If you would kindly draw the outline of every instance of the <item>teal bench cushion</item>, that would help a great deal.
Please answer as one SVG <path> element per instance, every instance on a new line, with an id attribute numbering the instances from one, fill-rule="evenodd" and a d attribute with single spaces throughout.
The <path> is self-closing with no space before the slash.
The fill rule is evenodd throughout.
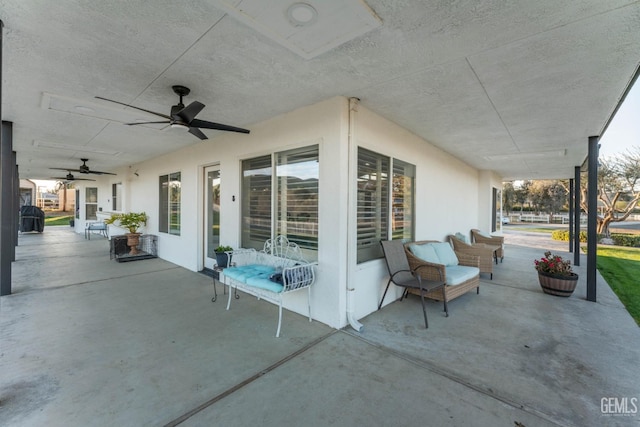
<path id="1" fill-rule="evenodd" d="M 267 280 L 271 274 L 275 272 L 275 268 L 263 265 L 252 264 L 252 265 L 239 266 L 226 268 L 224 271 L 224 275 L 232 279 L 248 284 L 247 280 L 252 277 L 261 276 L 266 276 Z"/>
<path id="2" fill-rule="evenodd" d="M 279 293 L 283 291 L 283 285 L 279 283 L 273 281 L 269 279 L 270 274 L 264 273 L 259 274 L 259 275 L 248 278 L 245 282 L 248 285 L 254 287 L 268 290 L 272 292 Z"/>

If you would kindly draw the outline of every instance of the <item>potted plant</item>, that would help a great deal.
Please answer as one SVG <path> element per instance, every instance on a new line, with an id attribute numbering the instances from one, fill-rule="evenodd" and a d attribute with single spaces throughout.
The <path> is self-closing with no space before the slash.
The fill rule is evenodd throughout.
<path id="1" fill-rule="evenodd" d="M 131 255 L 135 255 L 139 252 L 137 247 L 139 243 L 139 235 L 140 237 L 139 229 L 147 224 L 148 216 L 144 211 L 139 213 L 133 212 L 127 213 L 118 213 L 112 214 L 110 218 L 106 219 L 104 223 L 113 224 L 126 229 L 130 232 L 126 233 L 127 239 L 127 244 L 131 249 L 129 253 Z"/>
<path id="2" fill-rule="evenodd" d="M 543 258 L 534 261 L 535 267 L 538 272 L 539 283 L 545 293 L 557 296 L 569 297 L 575 289 L 578 279 L 578 275 L 572 269 L 570 261 L 564 259 L 558 255 L 553 255 L 550 251 L 546 251 Z"/>
<path id="3" fill-rule="evenodd" d="M 227 252 L 233 251 L 233 248 L 230 246 L 221 246 L 223 245 L 219 246 L 215 249 L 217 266 L 221 268 L 225 268 L 227 267 L 229 262 L 229 258 Z"/>

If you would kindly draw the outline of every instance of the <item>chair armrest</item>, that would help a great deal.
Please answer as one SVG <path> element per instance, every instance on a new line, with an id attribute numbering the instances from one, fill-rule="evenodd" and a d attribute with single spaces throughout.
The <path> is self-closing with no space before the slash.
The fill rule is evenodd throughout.
<path id="1" fill-rule="evenodd" d="M 455 249 L 456 254 L 461 253 L 467 255 L 473 255 L 481 257 L 488 257 L 493 258 L 493 253 L 495 249 L 488 246 L 484 244 L 475 244 L 469 247 Z"/>
<path id="2" fill-rule="evenodd" d="M 466 266 L 468 266 L 480 268 L 480 258 L 479 256 L 467 254 L 459 252 L 456 252 L 459 261 L 459 265 Z"/>
<path id="3" fill-rule="evenodd" d="M 429 263 L 425 262 L 425 263 L 417 266 L 414 271 L 419 278 L 423 278 L 427 280 L 436 281 L 446 282 L 446 268 L 444 265 L 440 264 Z"/>

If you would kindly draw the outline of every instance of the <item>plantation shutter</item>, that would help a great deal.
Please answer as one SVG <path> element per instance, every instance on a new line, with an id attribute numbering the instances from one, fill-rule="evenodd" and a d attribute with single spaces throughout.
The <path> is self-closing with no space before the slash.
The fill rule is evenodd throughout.
<path id="1" fill-rule="evenodd" d="M 264 242 L 271 237 L 272 218 L 271 214 L 272 204 L 272 172 L 271 155 L 259 157 L 242 161 L 242 172 L 243 176 L 242 189 L 242 247 L 249 248 L 263 249 Z"/>
<path id="2" fill-rule="evenodd" d="M 389 158 L 359 147 L 358 151 L 357 180 L 357 259 L 358 263 L 382 257 L 382 253 L 379 241 L 388 239 L 389 210 L 389 187 L 388 183 L 390 163 Z"/>

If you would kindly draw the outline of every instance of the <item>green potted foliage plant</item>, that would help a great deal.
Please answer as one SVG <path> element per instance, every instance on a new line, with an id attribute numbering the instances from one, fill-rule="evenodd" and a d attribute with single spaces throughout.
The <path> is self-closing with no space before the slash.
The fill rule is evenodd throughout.
<path id="1" fill-rule="evenodd" d="M 538 272 L 539 283 L 545 293 L 558 296 L 569 297 L 575 289 L 578 279 L 578 275 L 572 269 L 570 261 L 564 259 L 558 255 L 553 255 L 550 251 L 546 251 L 543 258 L 534 261 L 535 267 Z"/>
<path id="2" fill-rule="evenodd" d="M 222 268 L 226 268 L 227 267 L 229 262 L 228 255 L 226 252 L 233 251 L 233 248 L 230 246 L 221 246 L 223 245 L 219 246 L 215 249 L 217 266 Z"/>
<path id="3" fill-rule="evenodd" d="M 137 212 L 130 212 L 126 213 L 118 213 L 112 214 L 110 218 L 106 219 L 104 223 L 113 224 L 128 230 L 127 237 L 127 244 L 131 249 L 129 253 L 130 255 L 134 255 L 139 252 L 137 248 L 140 234 L 139 229 L 147 224 L 148 217 L 145 212 L 135 213 Z"/>

